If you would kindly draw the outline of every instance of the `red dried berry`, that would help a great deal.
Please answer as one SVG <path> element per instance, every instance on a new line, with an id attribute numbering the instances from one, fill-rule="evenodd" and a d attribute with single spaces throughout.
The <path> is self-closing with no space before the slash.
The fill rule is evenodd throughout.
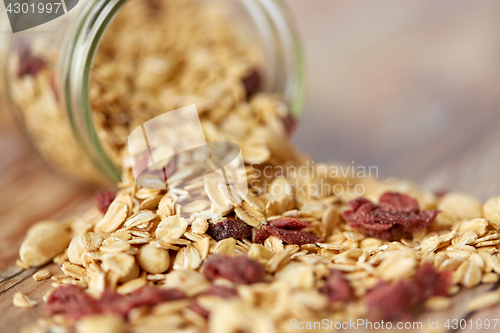
<path id="1" fill-rule="evenodd" d="M 272 226 L 278 228 L 290 230 L 300 230 L 312 226 L 308 223 L 302 221 L 296 218 L 290 217 L 283 217 L 270 221 L 268 224 Z"/>
<path id="2" fill-rule="evenodd" d="M 217 241 L 228 238 L 233 238 L 238 239 L 252 236 L 252 227 L 238 219 L 234 220 L 229 218 L 227 218 L 222 221 L 215 224 L 211 224 L 208 228 L 206 232 L 207 234 Z"/>
<path id="3" fill-rule="evenodd" d="M 256 69 L 252 69 L 242 80 L 246 93 L 247 97 L 251 97 L 254 93 L 258 91 L 260 84 L 260 74 L 258 70 Z"/>
<path id="4" fill-rule="evenodd" d="M 233 288 L 221 286 L 213 284 L 206 290 L 201 294 L 206 295 L 211 295 L 218 296 L 222 298 L 227 299 L 232 298 L 238 296 L 237 290 Z"/>
<path id="5" fill-rule="evenodd" d="M 273 235 L 277 237 L 287 244 L 294 244 L 298 245 L 318 243 L 323 239 L 311 233 L 300 231 L 305 228 L 312 226 L 308 223 L 292 217 L 283 217 L 269 222 L 269 225 L 263 227 L 254 234 L 253 241 L 257 243 L 263 243 L 269 236 Z"/>
<path id="6" fill-rule="evenodd" d="M 392 320 L 411 319 L 412 312 L 421 304 L 431 297 L 436 296 L 447 296 L 451 279 L 451 273 L 447 271 L 439 272 L 435 270 L 432 264 L 428 263 L 423 263 L 419 268 L 411 280 L 401 280 L 393 284 L 381 281 L 366 295 L 367 303 L 371 312 L 376 319 Z"/>
<path id="7" fill-rule="evenodd" d="M 203 273 L 208 280 L 213 281 L 217 278 L 224 278 L 233 282 L 241 284 L 249 284 L 261 282 L 264 280 L 264 275 L 265 271 L 263 266 L 255 260 L 250 259 L 244 255 L 240 255 L 231 257 L 220 255 L 214 255 L 206 262 Z"/>
<path id="8" fill-rule="evenodd" d="M 103 313 L 110 313 L 120 315 L 125 318 L 133 308 L 141 306 L 153 306 L 162 303 L 186 298 L 186 295 L 180 290 L 173 288 L 168 288 L 164 289 L 151 286 L 147 286 L 134 291 L 128 295 L 121 295 L 113 291 L 105 291 L 99 300 L 100 305 Z"/>
<path id="9" fill-rule="evenodd" d="M 366 296 L 366 300 L 368 307 L 368 312 L 371 318 L 375 320 L 398 321 L 406 321 L 412 319 L 412 310 L 415 303 L 416 291 L 412 283 L 406 280 L 400 280 L 393 284 L 381 281 L 372 289 L 371 289 Z"/>
<path id="10" fill-rule="evenodd" d="M 209 295 L 218 296 L 222 298 L 227 299 L 235 297 L 238 295 L 236 289 L 213 284 L 201 294 L 203 295 Z M 194 302 L 190 304 L 189 308 L 196 313 L 204 318 L 208 318 L 211 312 L 203 307 L 195 300 Z"/>
<path id="11" fill-rule="evenodd" d="M 134 308 L 134 303 L 130 301 L 129 297 L 126 297 L 117 293 L 113 291 L 104 291 L 101 295 L 99 301 L 100 313 L 113 314 L 121 316 L 124 319 L 130 311 Z"/>
<path id="12" fill-rule="evenodd" d="M 36 76 L 38 72 L 45 68 L 45 62 L 42 58 L 30 55 L 26 57 L 20 57 L 20 62 L 17 74 L 18 77 L 21 78 L 27 75 L 29 75 Z"/>
<path id="13" fill-rule="evenodd" d="M 182 299 L 186 298 L 186 295 L 180 290 L 173 288 L 160 288 L 151 286 L 147 286 L 134 291 L 130 294 L 131 300 L 135 306 L 151 305 L 155 305 L 160 303 Z"/>
<path id="14" fill-rule="evenodd" d="M 107 211 L 110 205 L 116 197 L 116 193 L 114 192 L 106 191 L 102 191 L 97 194 L 95 198 L 95 204 L 100 211 L 105 214 Z"/>
<path id="15" fill-rule="evenodd" d="M 107 291 L 103 292 L 99 300 L 93 298 L 87 294 L 81 289 L 75 286 L 64 286 L 58 288 L 51 293 L 47 303 L 47 308 L 51 314 L 62 314 L 71 319 L 77 320 L 86 315 L 103 313 L 119 315 L 125 318 L 132 309 L 139 306 L 153 306 L 165 302 L 186 298 L 185 294 L 181 291 L 177 289 L 163 289 L 155 287 L 144 287 L 137 290 L 128 295 L 121 295 L 113 291 Z"/>
<path id="16" fill-rule="evenodd" d="M 352 210 L 343 211 L 342 215 L 349 226 L 361 229 L 368 235 L 384 239 L 393 240 L 399 239 L 407 235 L 413 231 L 427 228 L 435 219 L 439 211 L 437 210 L 427 210 L 421 211 L 416 200 L 406 195 L 398 193 L 385 193 L 381 198 L 378 206 L 363 198 L 359 198 L 348 203 Z"/>
<path id="17" fill-rule="evenodd" d="M 331 269 L 327 278 L 324 286 L 319 289 L 320 293 L 321 293 L 327 296 L 330 302 L 338 302 L 336 301 L 344 302 L 348 302 L 352 297 L 352 293 L 351 288 L 348 282 L 339 270 Z"/>
<path id="18" fill-rule="evenodd" d="M 292 116 L 288 114 L 284 119 L 283 117 L 283 124 L 285 128 L 285 130 L 288 136 L 290 136 L 294 133 L 296 128 L 297 128 L 298 122 L 298 120 Z"/>
<path id="19" fill-rule="evenodd" d="M 449 292 L 449 288 L 451 281 L 451 272 L 445 271 L 440 272 L 436 271 L 433 265 L 429 263 L 425 263 L 419 267 L 413 278 L 414 283 L 416 287 L 420 301 L 424 301 L 433 296 L 447 296 Z"/>
<path id="20" fill-rule="evenodd" d="M 58 314 L 62 314 L 71 319 L 77 320 L 84 316 L 91 314 L 97 314 L 101 312 L 101 308 L 98 301 L 86 293 L 81 288 L 71 285 L 56 288 L 50 295 L 46 304 L 49 313 L 53 315 Z"/>
<path id="21" fill-rule="evenodd" d="M 207 319 L 209 317 L 210 313 L 210 312 L 203 307 L 196 301 L 194 301 L 194 302 L 190 304 L 189 309 L 197 314 L 202 317 Z"/>
<path id="22" fill-rule="evenodd" d="M 256 227 L 253 231 L 252 241 L 255 243 L 263 244 L 264 242 L 271 234 L 267 229 L 262 228 L 259 230 L 258 231 Z"/>
<path id="23" fill-rule="evenodd" d="M 21 36 L 15 36 L 12 41 L 12 45 L 13 49 L 17 52 L 18 56 L 22 59 L 27 58 L 30 54 L 30 48 L 28 40 L 24 38 Z"/>
<path id="24" fill-rule="evenodd" d="M 262 228 L 264 230 L 275 236 L 287 244 L 303 245 L 306 244 L 314 244 L 322 241 L 322 238 L 311 233 L 295 230 L 290 230 L 278 228 L 271 226 L 267 225 Z"/>
<path id="25" fill-rule="evenodd" d="M 419 207 L 417 200 L 409 196 L 403 194 L 392 192 L 387 192 L 382 195 L 379 201 L 379 205 L 383 210 L 399 212 L 400 213 L 418 213 Z"/>
<path id="26" fill-rule="evenodd" d="M 451 191 L 444 189 L 439 189 L 434 192 L 434 195 L 439 199 L 443 198 L 443 197 Z"/>

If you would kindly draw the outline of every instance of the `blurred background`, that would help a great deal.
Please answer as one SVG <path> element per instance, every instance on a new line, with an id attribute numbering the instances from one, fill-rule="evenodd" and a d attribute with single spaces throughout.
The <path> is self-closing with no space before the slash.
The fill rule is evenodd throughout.
<path id="1" fill-rule="evenodd" d="M 304 112 L 293 140 L 302 150 L 316 160 L 337 161 L 378 168 L 380 178 L 393 177 L 410 179 L 431 190 L 446 189 L 468 192 L 484 200 L 500 192 L 500 0 L 282 0 L 287 2 L 295 17 L 307 60 L 307 97 Z M 93 200 L 96 191 L 68 181 L 52 170 L 29 145 L 8 114 L 6 106 L 0 102 L 0 223 L 2 234 L 0 245 L 0 292 L 8 290 L 30 276 L 20 274 L 20 269 L 13 264 L 18 257 L 19 244 L 28 227 L 36 221 L 50 218 L 59 219 L 74 215 L 87 209 Z M 5 292 L 4 302 L 0 301 L 0 312 L 11 308 L 12 296 Z M 16 318 L 34 321 L 38 314 L 32 311 Z"/>
<path id="2" fill-rule="evenodd" d="M 469 192 L 483 199 L 500 193 L 500 15 L 500 1 L 494 0 L 469 1 L 465 0 L 384 0 L 380 1 L 364 0 L 287 0 L 295 17 L 305 50 L 308 70 L 307 99 L 303 116 L 293 139 L 296 144 L 316 160 L 341 161 L 366 166 L 378 166 L 380 177 L 410 178 L 430 189 L 451 189 Z"/>

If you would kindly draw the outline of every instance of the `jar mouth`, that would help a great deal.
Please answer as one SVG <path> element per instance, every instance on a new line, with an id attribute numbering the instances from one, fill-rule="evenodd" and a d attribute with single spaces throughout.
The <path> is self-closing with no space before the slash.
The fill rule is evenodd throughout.
<path id="1" fill-rule="evenodd" d="M 90 82 L 93 63 L 101 41 L 109 26 L 115 17 L 129 0 L 113 0 L 109 1 L 91 0 L 86 3 L 78 19 L 74 24 L 75 33 L 68 40 L 67 54 L 62 56 L 64 79 L 65 102 L 71 126 L 76 138 L 93 163 L 100 172 L 111 181 L 115 183 L 121 181 L 121 168 L 115 164 L 106 151 L 102 144 L 95 126 L 90 97 Z M 301 116 L 305 95 L 305 69 L 303 55 L 297 35 L 291 23 L 291 16 L 285 3 L 280 0 L 240 0 L 241 4 L 246 7 L 250 3 L 260 8 L 261 13 L 269 23 L 273 34 L 272 38 L 278 51 L 274 56 L 277 65 L 281 66 L 279 75 L 283 81 L 270 88 L 274 92 L 279 92 L 289 107 L 291 117 L 297 119 Z M 254 24 L 258 24 L 259 18 L 253 18 Z"/>

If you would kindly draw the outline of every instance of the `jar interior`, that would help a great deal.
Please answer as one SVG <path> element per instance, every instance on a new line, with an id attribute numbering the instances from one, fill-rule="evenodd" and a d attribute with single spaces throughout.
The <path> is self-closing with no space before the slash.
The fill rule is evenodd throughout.
<path id="1" fill-rule="evenodd" d="M 127 157 L 126 141 L 130 131 L 155 116 L 193 104 L 197 107 L 206 140 L 210 142 L 233 142 L 242 148 L 246 163 L 264 163 L 275 165 L 293 160 L 295 153 L 288 141 L 287 131 L 301 112 L 303 96 L 303 70 L 301 54 L 285 9 L 278 0 L 219 0 L 213 1 L 191 0 L 112 0 L 108 1 L 91 0 L 79 3 L 70 13 L 48 23 L 52 30 L 48 33 L 38 31 L 15 34 L 7 48 L 4 76 L 8 100 L 34 146 L 50 164 L 76 180 L 101 186 L 115 184 L 123 179 L 123 172 L 132 162 Z"/>
<path id="2" fill-rule="evenodd" d="M 145 1 L 133 0 L 123 6 L 104 33 L 95 54 L 90 72 L 89 97 L 93 126 L 100 145 L 115 166 L 122 168 L 129 166 L 126 144 L 129 133 L 148 120 L 164 113 L 192 104 L 196 106 L 207 141 L 229 141 L 245 146 L 244 142 L 251 141 L 249 150 L 261 149 L 260 156 L 248 157 L 249 161 L 265 162 L 271 156 L 265 139 L 259 138 L 259 131 L 275 118 L 281 122 L 291 115 L 283 97 L 286 85 L 290 79 L 283 65 L 284 47 L 270 16 L 260 1 L 183 1 Z M 278 152 L 276 159 L 285 159 L 291 148 Z"/>

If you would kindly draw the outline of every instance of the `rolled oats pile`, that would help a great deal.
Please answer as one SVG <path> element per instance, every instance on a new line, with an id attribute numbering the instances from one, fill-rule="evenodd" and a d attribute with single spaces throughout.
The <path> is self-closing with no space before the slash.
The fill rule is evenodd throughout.
<path id="1" fill-rule="evenodd" d="M 343 176 L 329 172 L 335 165 L 308 162 L 289 142 L 285 124 L 288 110 L 280 98 L 258 91 L 262 58 L 252 44 L 234 32 L 229 22 L 211 7 L 197 6 L 188 0 L 131 2 L 118 16 L 105 37 L 96 59 L 92 77 L 91 96 L 100 137 L 107 151 L 124 170 L 117 192 L 102 192 L 97 195 L 94 207 L 84 214 L 64 222 L 42 221 L 31 227 L 20 249 L 20 266 L 41 267 L 52 261 L 61 265 L 62 275 L 51 277 L 48 271 L 39 271 L 33 278 L 38 281 L 51 278 L 54 286 L 41 300 L 31 300 L 22 294 L 15 294 L 14 306 L 45 306 L 51 315 L 26 328 L 26 332 L 68 331 L 75 327 L 78 332 L 282 332 L 295 331 L 290 322 L 346 321 L 366 317 L 372 320 L 406 321 L 423 308 L 439 311 L 450 306 L 450 296 L 462 289 L 497 282 L 500 272 L 500 198 L 492 198 L 484 204 L 472 197 L 457 193 L 436 195 L 405 181 Z M 126 144 L 129 132 L 154 116 L 190 104 L 196 104 L 207 141 L 234 142 L 240 146 L 246 166 L 249 193 L 238 205 L 210 181 L 197 178 L 182 183 L 171 180 L 187 178 L 196 169 L 185 160 L 178 160 L 173 165 L 167 189 L 138 188 L 127 161 Z M 494 292 L 470 303 L 471 311 L 500 302 L 500 293 Z M 354 189 L 358 187 L 364 189 L 361 197 Z"/>

